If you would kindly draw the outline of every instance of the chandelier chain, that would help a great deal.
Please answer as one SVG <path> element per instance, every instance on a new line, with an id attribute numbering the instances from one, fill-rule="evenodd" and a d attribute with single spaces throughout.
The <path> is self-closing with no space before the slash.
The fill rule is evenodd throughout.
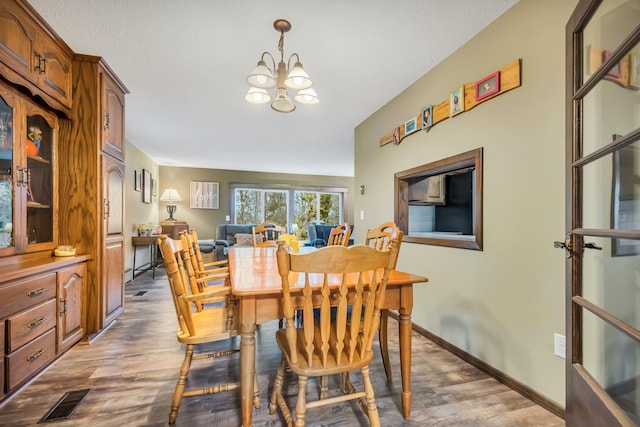
<path id="1" fill-rule="evenodd" d="M 281 61 L 283 61 L 284 55 L 283 51 L 284 43 L 284 33 L 282 30 L 278 45 L 278 49 L 281 55 Z"/>

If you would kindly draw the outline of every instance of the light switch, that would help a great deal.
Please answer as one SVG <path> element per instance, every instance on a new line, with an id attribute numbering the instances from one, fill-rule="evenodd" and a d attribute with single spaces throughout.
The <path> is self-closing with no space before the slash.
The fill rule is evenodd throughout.
<path id="1" fill-rule="evenodd" d="M 361 210 L 360 213 L 360 220 L 364 220 L 364 210 Z"/>

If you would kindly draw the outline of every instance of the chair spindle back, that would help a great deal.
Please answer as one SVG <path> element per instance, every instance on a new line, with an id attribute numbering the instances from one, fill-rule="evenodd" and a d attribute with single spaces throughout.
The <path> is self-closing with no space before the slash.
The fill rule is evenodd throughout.
<path id="1" fill-rule="evenodd" d="M 348 248 L 343 246 L 329 246 L 310 253 L 300 254 L 288 254 L 283 242 L 278 242 L 277 256 L 278 268 L 282 281 L 286 335 L 291 351 L 291 363 L 297 363 L 300 356 L 311 368 L 314 364 L 314 357 L 319 358 L 321 367 L 352 362 L 356 353 L 361 358 L 371 350 L 373 340 L 378 328 L 380 309 L 384 302 L 384 297 L 389 272 L 395 264 L 398 251 L 393 239 L 387 250 L 381 251 L 362 245 L 356 245 Z M 304 339 L 299 343 L 294 317 L 294 309 L 303 309 L 302 327 Z M 319 308 L 320 313 L 319 322 L 314 322 L 314 306 Z M 333 320 L 331 306 L 338 307 Z M 311 295 L 316 288 L 321 288 L 320 294 Z M 347 314 L 350 305 L 352 314 Z"/>

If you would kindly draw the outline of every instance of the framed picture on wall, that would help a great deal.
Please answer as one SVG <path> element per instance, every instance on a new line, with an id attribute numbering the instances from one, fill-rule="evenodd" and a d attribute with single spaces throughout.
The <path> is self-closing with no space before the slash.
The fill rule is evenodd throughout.
<path id="1" fill-rule="evenodd" d="M 501 72 L 497 71 L 491 74 L 480 80 L 475 83 L 475 99 L 478 101 L 488 97 L 499 92 L 500 90 L 500 73 Z"/>
<path id="2" fill-rule="evenodd" d="M 201 209 L 219 209 L 219 183 L 215 182 L 198 182 L 190 181 L 190 208 Z"/>
<path id="3" fill-rule="evenodd" d="M 149 170 L 143 169 L 142 176 L 142 201 L 149 204 L 153 201 L 151 199 L 152 197 L 152 176 Z"/>
<path id="4" fill-rule="evenodd" d="M 431 105 L 424 108 L 423 109 L 421 115 L 422 113 L 422 129 L 427 129 L 431 127 L 433 123 L 433 106 Z"/>
<path id="5" fill-rule="evenodd" d="M 621 62 L 619 62 L 613 66 L 606 75 L 608 76 L 616 78 L 620 78 L 622 74 L 622 67 Z M 611 56 L 612 55 L 612 51 L 608 50 L 603 50 L 602 55 L 602 61 L 604 62 L 608 60 Z"/>
<path id="6" fill-rule="evenodd" d="M 141 172 L 137 170 L 135 170 L 134 173 L 134 190 L 140 192 L 141 190 L 141 181 L 142 179 Z"/>
<path id="7" fill-rule="evenodd" d="M 464 88 L 463 86 L 450 93 L 450 118 L 464 111 Z"/>
<path id="8" fill-rule="evenodd" d="M 405 122 L 404 129 L 405 136 L 406 135 L 408 135 L 416 131 L 417 131 L 416 117 L 413 118 Z"/>

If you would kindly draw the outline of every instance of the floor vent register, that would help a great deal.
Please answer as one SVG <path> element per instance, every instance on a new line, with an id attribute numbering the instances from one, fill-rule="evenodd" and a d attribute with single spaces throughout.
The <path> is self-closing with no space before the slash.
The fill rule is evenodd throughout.
<path id="1" fill-rule="evenodd" d="M 84 389 L 82 390 L 78 390 L 65 393 L 38 423 L 43 423 L 61 420 L 70 418 L 71 416 L 88 393 L 89 393 L 90 389 Z"/>

